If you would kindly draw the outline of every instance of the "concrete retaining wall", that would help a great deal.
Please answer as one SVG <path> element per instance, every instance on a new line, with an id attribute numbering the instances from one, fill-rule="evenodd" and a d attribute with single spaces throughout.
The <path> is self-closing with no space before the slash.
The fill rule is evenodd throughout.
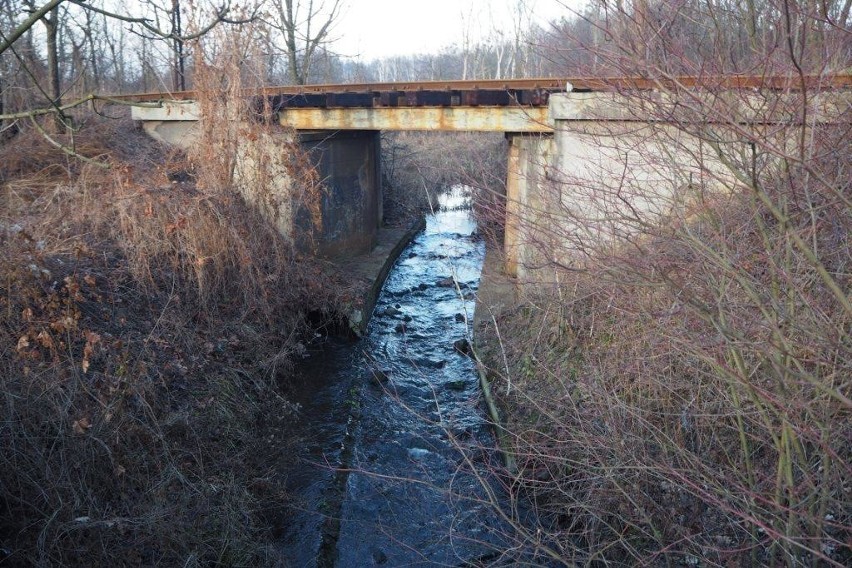
<path id="1" fill-rule="evenodd" d="M 324 256 L 335 257 L 369 252 L 375 243 L 377 230 L 382 223 L 381 194 L 380 135 L 375 131 L 359 131 L 335 132 L 321 131 L 312 133 L 300 132 L 299 137 L 302 147 L 307 151 L 322 181 L 323 189 L 321 197 L 322 223 L 314 235 L 318 253 Z M 297 220 L 299 231 L 306 235 L 309 230 L 310 220 L 301 215 Z"/>
<path id="2" fill-rule="evenodd" d="M 380 136 L 378 131 L 328 131 L 298 132 L 282 128 L 270 132 L 246 123 L 240 126 L 234 177 L 235 186 L 249 202 L 254 204 L 275 224 L 279 231 L 303 250 L 329 257 L 342 257 L 369 252 L 376 242 L 376 232 L 382 221 L 381 165 Z M 133 116 L 150 136 L 164 143 L 188 150 L 200 143 L 198 104 L 190 102 L 168 104 L 160 108 L 134 107 Z M 296 172 L 311 165 L 315 170 L 314 180 Z M 302 159 L 300 152 L 306 152 L 307 159 Z"/>
<path id="3" fill-rule="evenodd" d="M 553 136 L 513 135 L 511 141 L 507 190 L 506 248 L 507 272 L 523 281 L 551 281 L 556 277 L 554 267 L 580 268 L 592 257 L 656 230 L 660 225 L 685 217 L 693 205 L 720 193 L 729 192 L 739 184 L 730 168 L 719 159 L 717 146 L 709 142 L 712 126 L 692 129 L 658 121 L 649 107 L 658 101 L 634 101 L 623 96 L 610 93 L 566 93 L 552 96 L 550 110 L 555 127 Z M 747 143 L 728 137 L 724 143 L 725 154 L 746 158 L 750 148 Z"/>

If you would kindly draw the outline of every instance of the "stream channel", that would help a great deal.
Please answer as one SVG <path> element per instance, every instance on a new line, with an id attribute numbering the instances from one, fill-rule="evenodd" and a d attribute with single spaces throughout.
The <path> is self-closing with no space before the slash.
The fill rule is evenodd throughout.
<path id="1" fill-rule="evenodd" d="M 467 208 L 464 188 L 460 187 L 441 197 L 439 210 L 427 218 L 427 226 L 400 255 L 386 280 L 365 337 L 356 343 L 331 340 L 301 364 L 293 401 L 301 405 L 299 463 L 287 476 L 292 508 L 282 542 L 283 562 L 288 566 L 474 566 L 488 564 L 501 547 L 501 525 L 486 499 L 498 486 L 487 470 L 498 462 L 492 431 L 484 413 L 475 363 L 454 349 L 454 342 L 468 337 L 484 254 L 484 243 L 476 237 L 475 225 Z"/>

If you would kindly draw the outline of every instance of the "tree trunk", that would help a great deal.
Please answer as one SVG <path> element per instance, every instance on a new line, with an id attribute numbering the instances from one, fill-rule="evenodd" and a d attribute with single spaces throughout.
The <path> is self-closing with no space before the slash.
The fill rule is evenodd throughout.
<path id="1" fill-rule="evenodd" d="M 297 29 L 297 23 L 294 17 L 293 0 L 285 0 L 287 17 L 285 22 L 286 28 L 286 36 L 285 41 L 288 54 L 289 70 L 290 77 L 293 82 L 302 86 L 305 82 L 300 71 L 298 61 L 296 35 Z"/>
<path id="2" fill-rule="evenodd" d="M 97 91 L 102 84 L 102 80 L 100 72 L 100 66 L 98 60 L 98 55 L 95 42 L 95 26 L 94 15 L 90 12 L 86 10 L 86 27 L 84 31 L 88 45 L 89 55 L 90 72 L 92 77 L 92 89 Z"/>
<path id="3" fill-rule="evenodd" d="M 59 66 L 58 39 L 59 9 L 58 7 L 51 10 L 49 16 L 45 16 L 43 20 L 46 30 L 47 65 L 48 85 L 47 92 L 53 104 L 57 106 L 61 106 L 61 80 Z M 53 124 L 56 132 L 62 130 L 63 124 L 61 116 L 57 112 L 54 116 Z"/>
<path id="4" fill-rule="evenodd" d="M 173 64 L 173 91 L 186 91 L 185 72 L 184 41 L 181 39 L 182 33 L 182 29 L 180 0 L 172 0 L 172 11 L 171 16 L 172 20 L 173 52 L 174 59 Z"/>

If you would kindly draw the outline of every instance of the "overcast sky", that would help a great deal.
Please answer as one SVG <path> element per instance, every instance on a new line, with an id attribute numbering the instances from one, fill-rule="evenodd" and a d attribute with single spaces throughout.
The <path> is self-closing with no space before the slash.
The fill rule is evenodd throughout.
<path id="1" fill-rule="evenodd" d="M 342 55 L 368 60 L 384 56 L 437 52 L 443 47 L 461 43 L 464 28 L 470 29 L 472 38 L 481 39 L 496 30 L 511 35 L 512 22 L 519 0 L 343 0 L 345 6 L 342 16 L 335 27 L 333 35 L 336 39 L 331 49 Z M 532 19 L 540 23 L 570 15 L 568 8 L 582 6 L 587 0 L 525 0 L 520 3 L 532 7 Z"/>

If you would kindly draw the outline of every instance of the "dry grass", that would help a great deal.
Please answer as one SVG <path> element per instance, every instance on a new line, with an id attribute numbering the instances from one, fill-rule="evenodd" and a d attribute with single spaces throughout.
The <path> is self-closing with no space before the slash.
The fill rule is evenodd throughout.
<path id="1" fill-rule="evenodd" d="M 282 523 L 280 466 L 288 454 L 287 425 L 298 418 L 282 395 L 282 381 L 309 325 L 335 319 L 335 310 L 350 298 L 326 265 L 300 258 L 274 226 L 232 191 L 198 189 L 193 180 L 204 167 L 174 153 L 166 153 L 125 122 L 112 126 L 99 121 L 77 133 L 77 150 L 110 161 L 109 171 L 67 160 L 28 132 L 0 149 L 3 174 L 0 246 L 0 369 L 3 397 L 0 463 L 0 546 L 8 556 L 3 565 L 274 565 L 272 527 Z"/>
<path id="2" fill-rule="evenodd" d="M 788 165 L 783 177 L 768 168 L 753 185 L 689 211 L 689 215 L 590 257 L 584 271 L 558 272 L 559 285 L 529 291 L 520 307 L 498 317 L 501 343 L 493 332 L 483 340 L 514 439 L 513 448 L 521 469 L 513 485 L 518 494 L 531 497 L 538 509 L 538 541 L 569 563 L 612 565 L 731 565 L 845 566 L 852 562 L 850 500 L 852 465 L 852 314 L 831 283 L 849 297 L 852 257 L 848 236 L 852 228 L 848 166 L 850 140 L 844 122 L 820 131 L 805 170 Z M 554 216 L 550 231 L 558 231 L 565 221 Z"/>

